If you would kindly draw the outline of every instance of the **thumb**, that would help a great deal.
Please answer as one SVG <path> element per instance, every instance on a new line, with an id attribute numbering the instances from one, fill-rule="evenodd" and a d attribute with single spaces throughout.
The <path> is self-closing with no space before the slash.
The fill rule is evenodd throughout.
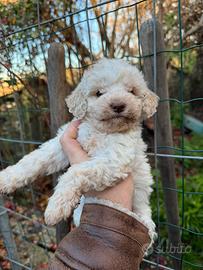
<path id="1" fill-rule="evenodd" d="M 76 121 L 72 121 L 68 127 L 67 130 L 67 137 L 69 137 L 69 139 L 76 139 L 77 137 L 78 132 L 78 128 L 81 122 L 80 120 L 74 120 Z"/>

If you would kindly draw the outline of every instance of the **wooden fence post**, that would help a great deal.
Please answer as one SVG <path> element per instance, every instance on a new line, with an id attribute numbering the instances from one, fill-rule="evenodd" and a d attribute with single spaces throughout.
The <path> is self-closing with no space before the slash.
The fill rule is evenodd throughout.
<path id="1" fill-rule="evenodd" d="M 174 162 L 173 158 L 164 157 L 159 159 L 158 164 L 160 172 L 164 196 L 167 220 L 172 226 L 168 225 L 168 232 L 170 244 L 174 247 L 178 247 L 181 242 L 180 229 L 174 226 L 179 226 L 179 219 L 178 200 L 176 188 L 176 180 Z M 143 55 L 153 55 L 154 33 L 154 22 L 156 25 L 156 51 L 160 52 L 165 50 L 163 33 L 162 28 L 159 22 L 152 19 L 150 19 L 141 24 L 140 34 L 141 44 Z M 172 132 L 170 116 L 170 108 L 169 101 L 164 101 L 159 104 L 157 115 L 157 146 L 173 146 Z M 157 74 L 156 83 L 157 87 L 156 92 L 159 97 L 164 100 L 169 98 L 167 78 L 166 59 L 165 54 L 161 53 L 156 56 L 157 67 Z M 155 69 L 153 60 L 154 56 L 144 57 L 144 72 L 146 81 L 149 83 L 149 88 L 154 90 L 154 78 L 153 78 Z M 181 254 L 175 251 L 172 255 L 178 259 L 173 259 L 174 269 L 180 269 L 180 260 Z M 170 150 L 165 149 L 163 153 L 170 154 Z"/>
<path id="2" fill-rule="evenodd" d="M 65 57 L 64 47 L 58 43 L 52 43 L 48 51 L 48 63 L 47 67 L 48 75 L 48 83 L 49 101 L 50 107 L 51 129 L 51 136 L 55 136 L 57 131 L 59 127 L 71 119 L 71 115 L 68 112 L 67 108 L 65 104 L 65 98 L 70 92 L 70 88 L 66 80 Z M 58 244 L 61 239 L 65 236 L 70 229 L 71 222 L 71 218 L 69 218 L 68 221 L 61 221 L 56 227 L 56 238 Z M 60 175 L 56 174 L 54 177 L 54 184 L 56 184 L 56 178 Z"/>

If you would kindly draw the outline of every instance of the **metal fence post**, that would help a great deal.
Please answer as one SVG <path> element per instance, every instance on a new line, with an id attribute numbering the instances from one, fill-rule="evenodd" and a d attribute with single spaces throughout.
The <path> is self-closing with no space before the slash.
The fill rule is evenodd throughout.
<path id="1" fill-rule="evenodd" d="M 9 219 L 7 211 L 0 207 L 0 231 L 2 235 L 6 249 L 8 254 L 8 258 L 15 261 L 18 261 L 18 255 L 15 241 L 13 235 L 12 230 L 10 226 Z M 12 268 L 14 270 L 18 270 L 22 269 L 21 267 L 16 264 L 11 262 Z M 0 198 L 0 206 L 3 206 L 3 199 L 1 195 Z M 1 270 L 1 266 L 0 268 Z"/>

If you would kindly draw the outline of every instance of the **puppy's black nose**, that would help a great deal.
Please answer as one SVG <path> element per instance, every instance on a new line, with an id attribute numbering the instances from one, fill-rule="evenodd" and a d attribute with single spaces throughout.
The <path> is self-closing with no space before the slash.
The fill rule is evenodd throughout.
<path id="1" fill-rule="evenodd" d="M 114 112 L 119 113 L 123 112 L 126 106 L 124 103 L 120 104 L 113 104 L 113 102 L 110 106 Z"/>

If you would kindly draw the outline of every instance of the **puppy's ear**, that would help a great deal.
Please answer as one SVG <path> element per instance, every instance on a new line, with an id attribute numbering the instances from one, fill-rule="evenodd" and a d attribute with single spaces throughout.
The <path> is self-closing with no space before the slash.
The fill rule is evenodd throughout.
<path id="1" fill-rule="evenodd" d="M 69 112 L 73 114 L 76 118 L 81 119 L 85 116 L 87 109 L 87 100 L 81 88 L 81 83 L 79 83 L 79 84 L 76 88 L 65 100 L 67 105 L 69 109 Z"/>
<path id="2" fill-rule="evenodd" d="M 158 105 L 159 99 L 159 97 L 154 93 L 151 90 L 147 89 L 146 89 L 143 94 L 143 98 L 142 111 L 142 116 L 143 120 L 144 120 L 152 116 L 156 111 Z"/>

